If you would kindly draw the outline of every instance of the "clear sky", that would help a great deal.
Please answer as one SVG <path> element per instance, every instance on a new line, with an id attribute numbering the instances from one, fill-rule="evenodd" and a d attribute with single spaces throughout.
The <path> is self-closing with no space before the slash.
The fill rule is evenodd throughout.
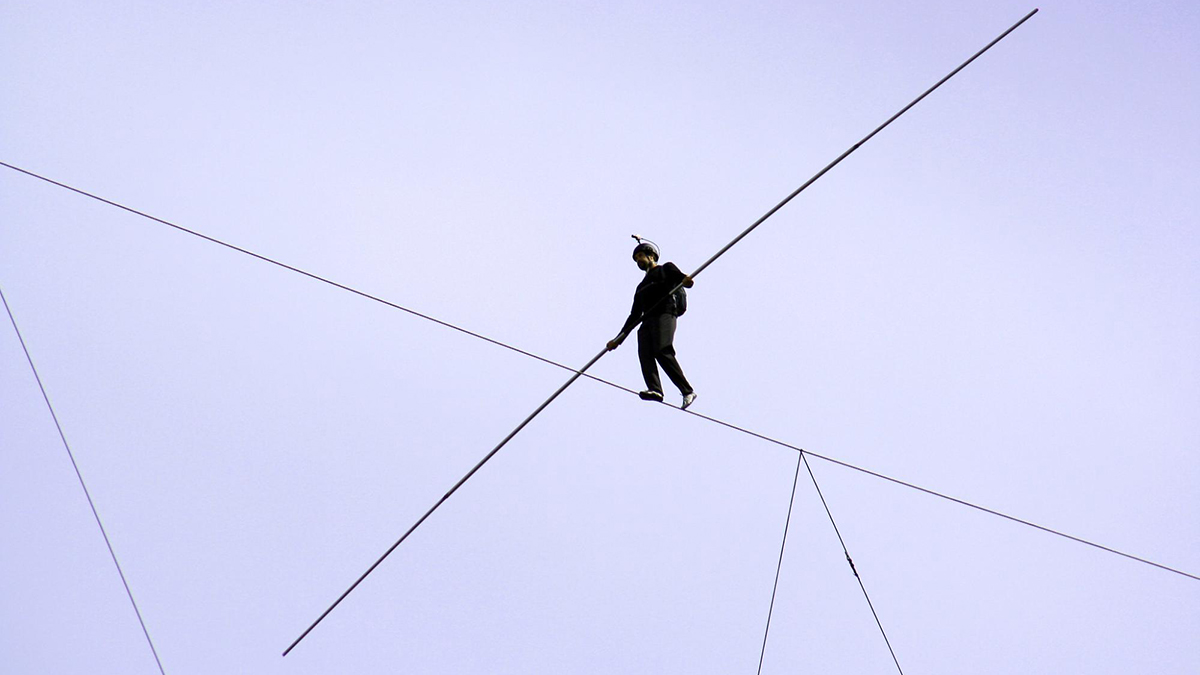
<path id="1" fill-rule="evenodd" d="M 797 454 L 591 381 L 579 381 L 480 471 L 286 658 L 279 654 L 420 515 L 568 376 L 561 370 L 0 167 L 0 284 L 27 342 L 168 673 L 751 673 L 756 671 Z M 564 363 L 581 366 L 621 327 L 640 274 L 630 259 L 633 232 L 657 241 L 667 259 L 690 271 L 844 150 L 1035 6 L 996 2 L 193 2 L 13 0 L 0 5 L 0 159 Z M 681 363 L 700 394 L 695 410 L 823 454 L 1196 574 L 1200 564 L 1200 9 L 1184 2 L 1045 2 L 1036 17 L 845 161 L 699 276 L 675 339 Z M 816 459 L 811 465 L 905 673 L 1200 673 L 1200 583 Z M 7 316 L 0 324 L 0 672 L 19 674 L 150 674 L 158 670 Z M 890 673 L 896 670 L 813 486 L 801 475 L 763 673 Z M 591 371 L 630 388 L 642 388 L 631 341 Z"/>

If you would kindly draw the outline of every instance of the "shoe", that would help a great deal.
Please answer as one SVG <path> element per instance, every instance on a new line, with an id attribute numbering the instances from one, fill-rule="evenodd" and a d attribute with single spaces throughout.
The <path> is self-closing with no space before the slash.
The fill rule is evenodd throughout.
<path id="1" fill-rule="evenodd" d="M 643 400 L 661 402 L 663 401 L 663 393 L 651 390 L 639 391 L 639 397 Z"/>
<path id="2" fill-rule="evenodd" d="M 682 404 L 681 409 L 685 410 L 696 400 L 697 396 L 694 392 L 687 394 L 683 396 L 683 400 Z"/>

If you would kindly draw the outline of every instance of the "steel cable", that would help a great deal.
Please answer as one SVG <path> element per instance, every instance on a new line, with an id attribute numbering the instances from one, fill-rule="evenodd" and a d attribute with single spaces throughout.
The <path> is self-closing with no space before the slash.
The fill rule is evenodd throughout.
<path id="1" fill-rule="evenodd" d="M 1 287 L 0 298 L 5 308 L 26 358 L 63 444 L 107 548 L 152 654 L 160 673 L 165 675 L 164 669 L 141 612 L 108 535 L 69 443 L 27 346 Z"/>

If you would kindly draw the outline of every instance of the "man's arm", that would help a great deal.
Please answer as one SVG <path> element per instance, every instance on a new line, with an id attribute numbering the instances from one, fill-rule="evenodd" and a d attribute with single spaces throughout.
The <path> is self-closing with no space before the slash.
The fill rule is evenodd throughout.
<path id="1" fill-rule="evenodd" d="M 690 288 L 694 286 L 694 281 L 691 277 L 686 275 L 672 262 L 669 262 L 664 265 L 665 277 L 666 281 L 673 285 L 681 284 L 685 288 Z"/>
<path id="2" fill-rule="evenodd" d="M 606 344 L 606 348 L 610 351 L 614 350 L 620 345 L 641 319 L 642 312 L 635 297 L 631 312 L 617 337 L 611 340 Z"/>

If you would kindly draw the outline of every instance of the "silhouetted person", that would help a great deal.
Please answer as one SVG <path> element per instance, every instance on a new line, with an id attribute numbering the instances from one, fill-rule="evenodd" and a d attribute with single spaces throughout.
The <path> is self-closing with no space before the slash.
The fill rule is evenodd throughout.
<path id="1" fill-rule="evenodd" d="M 633 260 L 646 274 L 637 287 L 631 312 L 619 335 L 607 343 L 608 350 L 615 350 L 640 319 L 641 325 L 638 331 L 638 356 L 647 389 L 638 394 L 644 400 L 663 402 L 663 393 L 657 366 L 661 365 L 664 371 L 683 396 L 682 408 L 686 409 L 697 397 L 687 380 L 676 358 L 673 342 L 677 317 L 684 311 L 684 298 L 671 292 L 681 284 L 686 288 L 693 287 L 693 280 L 682 272 L 671 261 L 658 266 L 658 251 L 654 246 L 639 239 L 639 243 L 633 253 Z"/>

